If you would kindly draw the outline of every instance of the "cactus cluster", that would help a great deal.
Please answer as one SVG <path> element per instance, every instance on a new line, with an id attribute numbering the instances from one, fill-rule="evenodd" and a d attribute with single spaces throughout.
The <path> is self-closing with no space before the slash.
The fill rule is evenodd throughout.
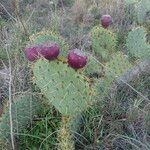
<path id="1" fill-rule="evenodd" d="M 42 58 L 38 59 L 33 65 L 32 68 L 34 77 L 34 81 L 41 90 L 43 94 L 56 109 L 66 118 L 71 117 L 71 118 L 77 115 L 93 104 L 95 101 L 95 92 L 99 92 L 98 97 L 102 98 L 107 95 L 112 84 L 116 77 L 119 77 L 129 69 L 130 69 L 132 65 L 129 62 L 127 57 L 121 52 L 116 53 L 116 36 L 110 31 L 101 27 L 95 26 L 92 31 L 92 36 L 93 48 L 101 57 L 103 63 L 103 61 L 107 62 L 103 68 L 99 67 L 101 66 L 95 62 L 93 57 L 89 57 L 87 62 L 85 55 L 79 54 L 77 49 L 70 52 L 68 56 L 68 65 L 66 61 L 62 61 L 62 59 L 56 59 L 52 61 L 47 60 Z M 67 127 L 68 122 L 62 122 L 62 127 L 59 134 L 60 144 L 61 145 L 59 149 L 73 149 L 72 137 L 68 125 Z M 95 84 L 92 84 L 87 76 L 85 76 L 98 70 L 104 70 L 104 76 L 105 76 L 102 80 L 98 81 L 98 86 L 95 86 Z M 79 72 L 73 69 L 78 69 L 81 64 L 87 63 L 83 71 Z M 75 64 L 71 64 L 69 61 L 75 60 Z M 78 64 L 76 63 L 81 62 Z"/>
<path id="2" fill-rule="evenodd" d="M 58 57 L 51 61 L 46 60 L 45 57 L 38 57 L 34 63 L 32 65 L 34 83 L 39 87 L 42 93 L 55 108 L 62 114 L 63 118 L 72 118 L 67 121 L 62 121 L 62 125 L 58 136 L 60 140 L 59 149 L 64 150 L 64 149 L 68 149 L 69 150 L 74 148 L 74 143 L 72 140 L 72 136 L 70 132 L 70 124 L 73 117 L 78 115 L 79 114 L 94 103 L 95 102 L 95 98 L 94 98 L 96 90 L 94 86 L 91 85 L 89 78 L 85 75 L 83 70 L 79 71 L 76 69 L 84 68 L 88 61 L 87 57 L 82 50 L 76 49 L 73 50 L 68 53 L 68 57 L 66 57 L 66 52 L 68 49 L 63 49 L 63 48 L 57 40 L 53 39 L 52 40 L 53 42 L 57 42 L 60 47 L 60 53 Z M 51 41 L 50 40 L 49 35 L 41 34 L 40 33 L 38 38 L 38 36 L 34 38 L 32 37 L 31 43 L 39 45 L 43 43 Z M 65 50 L 65 54 L 63 51 Z"/>
<path id="3" fill-rule="evenodd" d="M 70 123 L 73 117 L 78 115 L 92 105 L 96 100 L 96 96 L 98 95 L 100 99 L 107 95 L 112 84 L 116 77 L 119 77 L 132 67 L 132 66 L 128 59 L 121 51 L 117 51 L 116 46 L 117 42 L 116 35 L 111 31 L 100 26 L 95 26 L 91 32 L 92 44 L 92 48 L 96 55 L 100 58 L 101 64 L 97 63 L 95 56 L 90 55 L 90 56 L 85 55 L 82 50 L 76 49 L 69 52 L 69 46 L 62 37 L 51 32 L 46 31 L 38 33 L 30 37 L 30 41 L 28 45 L 25 50 L 25 54 L 29 61 L 33 61 L 35 63 L 31 63 L 31 68 L 33 72 L 33 82 L 37 85 L 48 102 L 52 105 L 61 113 L 62 117 L 62 126 L 58 136 L 60 141 L 59 148 L 61 150 L 72 150 L 74 149 L 71 132 L 70 131 Z M 22 131 L 30 122 L 35 114 L 38 114 L 40 110 L 44 107 L 38 98 L 34 97 L 30 95 L 24 95 L 16 98 L 14 102 L 12 107 L 13 125 L 14 133 L 18 133 Z M 146 34 L 144 28 L 140 27 L 134 29 L 128 34 L 126 42 L 126 46 L 129 53 L 135 57 L 140 58 L 144 58 L 150 54 L 150 47 L 145 38 Z M 0 124 L 0 141 L 4 141 L 7 140 L 10 144 L 10 129 L 9 114 L 7 110 L 2 117 L 2 121 Z M 99 74 L 102 73 L 102 78 L 94 80 L 93 79 L 91 83 L 90 75 L 95 73 Z M 32 110 L 28 109 L 32 107 Z"/>

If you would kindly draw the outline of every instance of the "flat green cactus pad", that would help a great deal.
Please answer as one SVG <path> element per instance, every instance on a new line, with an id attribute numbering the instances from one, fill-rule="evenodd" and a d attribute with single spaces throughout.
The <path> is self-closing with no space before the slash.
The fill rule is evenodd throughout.
<path id="1" fill-rule="evenodd" d="M 100 80 L 98 86 L 98 94 L 100 98 L 102 98 L 106 96 L 110 91 L 110 89 L 112 85 L 116 78 L 117 78 L 124 74 L 127 70 L 131 68 L 132 66 L 126 57 L 127 56 L 124 56 L 122 52 L 118 52 L 114 54 L 112 59 L 108 62 L 106 64 L 104 70 L 105 68 L 105 77 Z"/>
<path id="2" fill-rule="evenodd" d="M 138 2 L 138 0 L 125 0 L 125 4 L 130 5 Z"/>
<path id="3" fill-rule="evenodd" d="M 122 52 L 117 52 L 110 61 L 106 63 L 105 72 L 106 77 L 112 76 L 110 77 L 115 78 L 120 76 L 126 72 L 126 71 L 132 67 L 132 66 L 126 57 Z"/>
<path id="4" fill-rule="evenodd" d="M 104 27 L 99 26 L 95 26 L 92 30 L 91 32 L 92 40 L 92 45 L 93 51 L 101 57 L 101 59 L 103 59 L 105 61 L 109 60 L 110 55 L 114 52 L 116 51 L 116 35 L 112 32 L 107 29 L 102 28 Z"/>
<path id="5" fill-rule="evenodd" d="M 146 44 L 146 31 L 143 27 L 140 27 L 136 28 L 129 32 L 128 36 L 127 37 L 126 43 L 127 49 L 130 55 L 138 58 L 143 58 L 150 57 L 150 46 L 147 42 Z"/>
<path id="6" fill-rule="evenodd" d="M 41 90 L 42 92 L 54 106 L 58 109 L 60 113 L 67 116 L 71 116 L 75 115 L 79 113 L 85 109 L 90 105 L 93 103 L 94 99 L 91 95 L 93 91 L 89 84 L 82 75 L 78 74 L 75 70 L 71 68 L 66 64 L 62 63 L 62 62 L 57 60 L 49 62 L 47 60 L 43 59 L 39 59 L 33 66 L 34 79 L 36 83 Z"/>
<path id="7" fill-rule="evenodd" d="M 53 41 L 59 44 L 59 45 L 61 49 L 60 53 L 61 53 L 62 56 L 66 56 L 67 54 L 67 52 L 69 48 L 68 44 L 67 44 L 63 38 L 64 37 L 62 37 L 59 35 L 52 32 L 46 31 L 42 31 L 44 32 L 40 32 L 31 36 L 30 39 L 31 43 L 34 44 L 41 44 L 47 41 Z"/>

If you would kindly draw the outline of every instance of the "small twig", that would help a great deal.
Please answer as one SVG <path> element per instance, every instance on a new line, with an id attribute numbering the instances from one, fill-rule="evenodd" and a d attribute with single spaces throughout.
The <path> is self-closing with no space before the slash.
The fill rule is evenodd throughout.
<path id="1" fill-rule="evenodd" d="M 35 11 L 35 10 L 34 8 L 30 15 L 26 21 L 26 24 L 29 22 Z"/>
<path id="2" fill-rule="evenodd" d="M 17 19 L 11 15 L 2 3 L 0 3 L 1 6 L 8 15 L 16 22 L 17 22 Z"/>
<path id="3" fill-rule="evenodd" d="M 64 12 L 66 14 L 65 8 L 62 0 L 61 0 L 61 4 Z"/>
<path id="4" fill-rule="evenodd" d="M 41 143 L 39 149 L 40 150 L 41 150 L 42 147 L 45 141 L 49 138 L 54 134 L 58 132 L 60 130 L 57 130 L 47 136 Z"/>
<path id="5" fill-rule="evenodd" d="M 144 99 L 148 101 L 150 101 L 149 99 L 144 96 L 143 95 L 143 94 L 138 91 L 129 84 L 129 82 L 133 81 L 135 79 L 142 74 L 150 74 L 150 60 L 148 59 L 140 62 L 136 65 L 130 70 L 126 72 L 126 73 L 116 80 L 116 81 L 112 86 L 111 90 L 110 91 L 111 94 L 109 95 L 115 95 L 116 91 L 117 93 L 118 87 L 120 88 L 124 86 L 125 85 L 127 85 L 129 87 Z"/>
<path id="6" fill-rule="evenodd" d="M 148 59 L 140 62 L 136 65 L 130 70 L 127 72 L 117 80 L 117 84 L 121 87 L 124 85 L 124 82 L 128 83 L 138 77 L 139 75 L 143 74 L 147 73 L 145 74 L 150 74 L 150 59 L 148 60 Z"/>
<path id="7" fill-rule="evenodd" d="M 0 70 L 0 76 L 3 75 L 6 77 L 7 75 L 8 77 L 8 72 L 7 74 L 5 69 L 2 70 Z"/>
<path id="8" fill-rule="evenodd" d="M 12 3 L 15 9 L 15 13 L 17 17 L 17 20 L 21 23 L 23 30 L 24 35 L 28 36 L 28 33 L 24 23 L 21 17 L 20 18 L 19 9 L 19 2 L 16 0 L 12 0 Z"/>
<path id="9" fill-rule="evenodd" d="M 11 140 L 12 150 L 15 150 L 15 145 L 14 142 L 15 144 L 14 140 L 13 127 L 12 109 L 12 78 L 11 71 L 12 71 L 11 67 L 10 54 L 9 56 L 10 49 L 10 45 L 9 47 L 9 51 L 8 49 L 8 45 L 6 48 L 7 58 L 8 56 L 9 70 L 9 113 L 10 127 L 10 132 Z"/>

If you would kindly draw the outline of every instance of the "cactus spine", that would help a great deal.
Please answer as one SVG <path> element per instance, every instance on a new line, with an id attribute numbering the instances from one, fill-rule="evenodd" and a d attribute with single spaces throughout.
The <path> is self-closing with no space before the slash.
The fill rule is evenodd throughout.
<path id="1" fill-rule="evenodd" d="M 95 102 L 94 96 L 96 87 L 93 84 L 91 87 L 90 80 L 85 76 L 90 74 L 90 71 L 95 73 L 95 70 L 90 70 L 90 68 L 95 67 L 95 62 L 91 56 L 90 62 L 80 74 L 68 66 L 66 62 L 62 62 L 62 60 L 58 59 L 50 62 L 44 59 L 40 59 L 35 62 L 32 67 L 34 77 L 34 81 L 41 90 L 42 92 L 52 105 L 54 105 L 57 110 L 62 114 L 62 125 L 58 136 L 59 144 L 58 148 L 61 150 L 74 150 L 74 144 L 72 136 L 70 130 L 70 123 L 73 117 L 77 115 L 83 111 Z M 109 31 L 100 27 L 99 35 L 94 39 L 101 47 L 99 51 L 103 59 L 108 61 L 105 66 L 105 75 L 104 79 L 100 81 L 98 86 L 100 98 L 103 98 L 108 92 L 111 85 L 116 77 L 122 75 L 125 71 L 131 67 L 131 65 L 123 54 L 123 53 L 119 52 L 114 55 L 116 44 L 116 40 L 114 35 Z M 107 60 L 105 56 L 104 58 L 103 51 L 107 51 Z M 93 35 L 97 35 L 97 27 Z M 112 58 L 109 62 L 108 59 L 112 57 Z M 105 39 L 105 34 L 108 39 Z M 103 33 L 102 37 L 100 33 Z M 98 45 L 96 48 L 98 51 Z M 98 64 L 96 68 L 99 68 Z M 103 39 L 101 44 L 101 39 Z M 108 40 L 108 45 L 107 43 Z"/>

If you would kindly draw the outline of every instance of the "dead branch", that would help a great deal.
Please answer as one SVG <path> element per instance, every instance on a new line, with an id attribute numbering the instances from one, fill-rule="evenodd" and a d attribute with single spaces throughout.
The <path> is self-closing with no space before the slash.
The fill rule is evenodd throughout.
<path id="1" fill-rule="evenodd" d="M 150 59 L 146 59 L 148 60 L 142 61 L 140 62 L 136 65 L 130 70 L 127 72 L 117 80 L 117 85 L 120 87 L 124 86 L 124 83 L 121 81 L 125 81 L 123 82 L 128 83 L 137 78 L 141 75 L 144 74 L 150 75 Z"/>
<path id="2" fill-rule="evenodd" d="M 114 97 L 114 96 L 118 90 L 119 89 L 125 86 L 128 86 L 130 82 L 137 78 L 141 75 L 147 74 L 145 75 L 150 75 L 150 59 L 148 59 L 143 61 L 142 61 L 137 64 L 134 66 L 133 67 L 133 68 L 128 71 L 123 75 L 117 79 L 114 83 L 111 88 L 110 93 L 111 98 Z"/>

